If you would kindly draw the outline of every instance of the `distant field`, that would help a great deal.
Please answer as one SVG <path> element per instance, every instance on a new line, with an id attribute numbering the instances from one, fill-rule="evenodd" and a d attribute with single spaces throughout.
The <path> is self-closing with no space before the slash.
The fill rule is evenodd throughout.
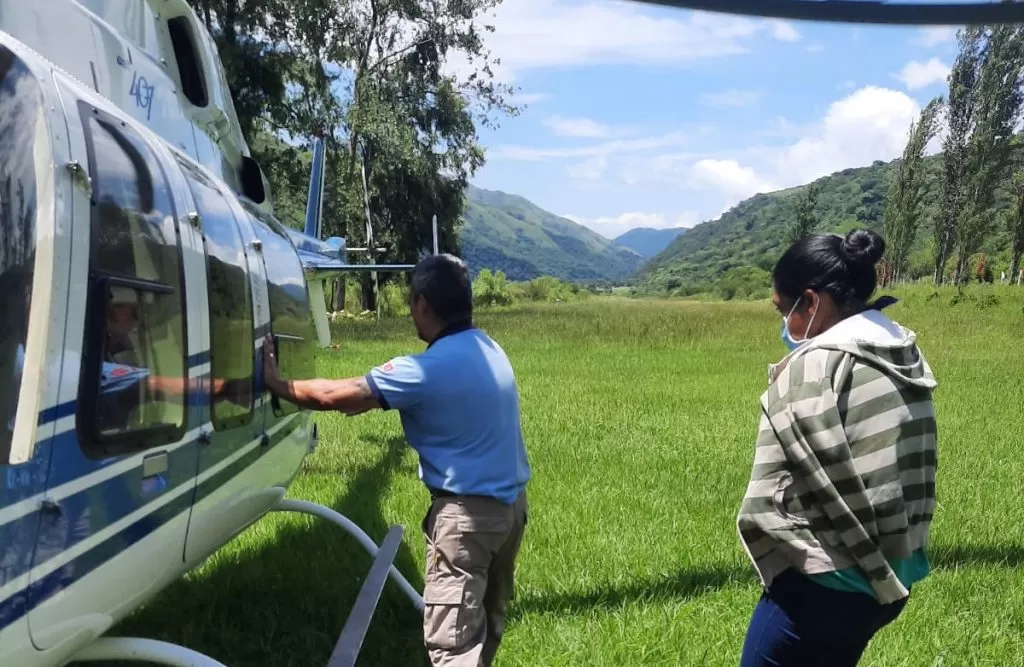
<path id="1" fill-rule="evenodd" d="M 733 526 L 752 460 L 758 396 L 766 384 L 766 366 L 783 355 L 778 316 L 767 303 L 710 304 L 601 298 L 578 303 L 526 306 L 480 315 L 478 320 L 509 352 L 521 386 L 524 428 L 535 477 L 528 491 L 531 511 L 506 638 L 498 657 L 498 666 L 613 665 L 735 665 L 759 588 Z M 940 431 L 937 514 L 933 526 L 933 575 L 917 587 L 904 616 L 875 639 L 861 665 L 1024 665 L 1024 316 L 1024 289 L 977 287 L 952 306 L 954 291 L 914 288 L 889 312 L 916 332 L 941 385 L 936 397 Z M 322 522 L 291 515 L 270 515 L 114 632 L 180 642 L 232 666 L 323 666 L 371 561 L 354 540 Z M 392 523 L 403 524 L 407 535 L 396 564 L 422 590 L 423 538 L 418 529 L 429 498 L 416 477 L 416 456 L 405 446 L 396 413 L 349 418 L 321 415 L 321 445 L 288 495 L 327 504 L 355 520 L 378 542 Z M 358 374 L 396 354 L 422 349 L 408 321 L 400 319 L 375 323 L 347 322 L 336 331 L 340 349 L 322 351 L 318 372 L 331 377 Z M 415 665 L 420 643 L 419 617 L 394 585 L 388 584 L 362 653 L 361 665 Z"/>

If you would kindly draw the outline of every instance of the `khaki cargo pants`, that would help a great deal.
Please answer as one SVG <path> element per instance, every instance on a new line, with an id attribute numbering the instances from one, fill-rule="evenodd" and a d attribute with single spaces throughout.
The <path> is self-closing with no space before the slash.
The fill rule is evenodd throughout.
<path id="1" fill-rule="evenodd" d="M 526 524 L 527 505 L 525 491 L 512 506 L 493 499 L 476 496 L 440 496 L 434 500 L 423 522 L 424 533 L 427 539 L 424 597 L 424 644 L 433 667 L 490 667 L 503 635 L 506 605 L 512 595 L 515 563 Z"/>

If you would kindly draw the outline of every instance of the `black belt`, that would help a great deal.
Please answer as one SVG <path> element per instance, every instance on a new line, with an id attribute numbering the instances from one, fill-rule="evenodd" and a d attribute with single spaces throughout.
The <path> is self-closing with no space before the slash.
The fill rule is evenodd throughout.
<path id="1" fill-rule="evenodd" d="M 446 490 L 427 487 L 432 501 L 435 501 L 440 498 L 472 498 L 488 500 L 501 502 L 500 500 L 492 496 L 471 494 L 461 494 Z"/>
<path id="2" fill-rule="evenodd" d="M 442 497 L 458 497 L 458 494 L 450 491 L 431 488 L 427 488 L 432 500 L 435 500 Z"/>

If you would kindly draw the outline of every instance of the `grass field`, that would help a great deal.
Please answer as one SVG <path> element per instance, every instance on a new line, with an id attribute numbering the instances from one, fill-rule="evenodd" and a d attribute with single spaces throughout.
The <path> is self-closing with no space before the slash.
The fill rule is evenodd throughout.
<path id="1" fill-rule="evenodd" d="M 766 385 L 766 366 L 783 355 L 778 316 L 767 303 L 707 304 L 601 298 L 584 302 L 520 307 L 478 315 L 478 322 L 505 347 L 519 376 L 526 441 L 535 476 L 529 488 L 530 518 L 518 572 L 517 591 L 497 665 L 736 665 L 759 586 L 737 538 L 734 521 L 752 461 L 758 397 Z M 936 397 L 939 426 L 938 508 L 932 531 L 933 575 L 917 586 L 904 616 L 874 639 L 861 665 L 1024 665 L 1024 329 L 1024 288 L 969 289 L 969 298 L 951 305 L 954 292 L 914 287 L 888 313 L 915 330 L 940 384 Z M 352 539 L 322 522 L 295 515 L 271 515 L 255 525 L 115 632 L 168 639 L 207 653 L 232 667 L 324 665 L 371 560 Z M 354 519 L 378 542 L 393 522 L 407 529 L 396 565 L 421 590 L 424 541 L 418 527 L 429 502 L 394 412 L 352 418 L 320 415 L 321 444 L 288 496 L 325 503 Z M 328 377 L 358 374 L 396 354 L 422 350 L 407 319 L 340 324 L 339 349 L 322 351 L 318 371 Z M 420 618 L 393 584 L 388 584 L 363 649 L 361 665 L 419 665 Z"/>

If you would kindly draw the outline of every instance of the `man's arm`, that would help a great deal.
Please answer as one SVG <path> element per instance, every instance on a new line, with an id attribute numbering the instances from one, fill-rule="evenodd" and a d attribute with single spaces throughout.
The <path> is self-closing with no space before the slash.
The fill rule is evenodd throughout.
<path id="1" fill-rule="evenodd" d="M 351 415 L 359 414 L 381 406 L 372 393 L 364 377 L 356 377 L 338 380 L 320 379 L 286 381 L 277 376 L 265 376 L 267 388 L 275 395 L 307 409 L 322 411 L 339 411 Z"/>
<path id="2" fill-rule="evenodd" d="M 274 395 L 289 401 L 303 408 L 320 411 L 340 411 L 352 415 L 381 407 L 363 376 L 337 380 L 319 378 L 310 380 L 285 380 L 280 377 L 276 357 L 276 351 L 271 337 L 267 336 L 264 341 L 264 382 L 267 389 Z"/>

